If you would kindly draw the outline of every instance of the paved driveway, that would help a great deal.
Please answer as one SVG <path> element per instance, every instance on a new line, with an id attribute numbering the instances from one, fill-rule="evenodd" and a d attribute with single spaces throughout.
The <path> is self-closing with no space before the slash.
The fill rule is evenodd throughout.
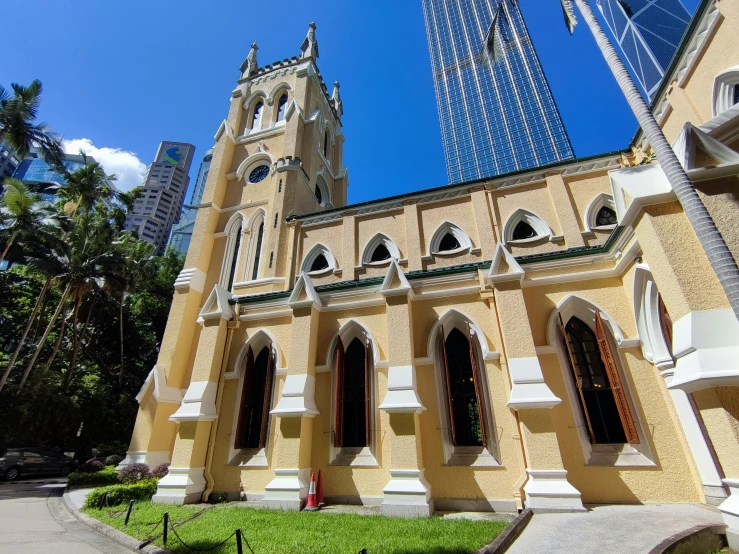
<path id="1" fill-rule="evenodd" d="M 65 485 L 64 479 L 45 479 L 24 480 L 10 483 L 0 480 L 0 554 L 73 554 L 124 554 L 130 551 L 100 535 L 79 522 L 67 511 L 62 502 L 62 495 Z"/>

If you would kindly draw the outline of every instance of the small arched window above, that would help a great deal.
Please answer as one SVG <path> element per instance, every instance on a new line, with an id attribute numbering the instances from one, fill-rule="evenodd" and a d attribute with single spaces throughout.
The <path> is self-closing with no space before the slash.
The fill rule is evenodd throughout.
<path id="1" fill-rule="evenodd" d="M 252 115 L 250 128 L 253 130 L 257 130 L 261 128 L 261 124 L 262 116 L 264 105 L 261 99 L 254 105 Z"/>
<path id="2" fill-rule="evenodd" d="M 323 177 L 319 175 L 316 180 L 316 184 L 314 190 L 314 194 L 318 203 L 322 206 L 326 206 L 330 201 L 330 194 L 328 186 L 326 182 Z"/>
<path id="3" fill-rule="evenodd" d="M 315 190 L 315 195 L 318 202 L 318 203 L 322 205 L 323 204 L 322 199 L 322 195 L 321 188 L 316 183 Z"/>
<path id="4" fill-rule="evenodd" d="M 328 131 L 324 131 L 324 136 L 323 153 L 324 157 L 328 157 L 328 152 L 329 138 Z"/>
<path id="5" fill-rule="evenodd" d="M 544 238 L 551 238 L 552 232 L 548 225 L 539 217 L 531 212 L 523 209 L 518 209 L 509 217 L 504 226 L 503 233 L 504 243 L 513 242 L 526 242 L 535 241 Z"/>
<path id="6" fill-rule="evenodd" d="M 387 265 L 393 259 L 400 260 L 400 253 L 394 242 L 388 237 L 382 233 L 378 233 L 369 241 L 364 248 L 362 256 L 362 263 L 365 265 Z"/>
<path id="7" fill-rule="evenodd" d="M 445 254 L 449 255 L 461 253 L 472 248 L 472 244 L 470 238 L 461 228 L 454 224 L 449 222 L 443 222 L 436 230 L 432 236 L 429 249 L 431 254 Z"/>
<path id="8" fill-rule="evenodd" d="M 739 66 L 734 66 L 717 75 L 714 81 L 713 96 L 713 115 L 716 116 L 738 104 L 739 104 Z"/>
<path id="9" fill-rule="evenodd" d="M 606 230 L 613 229 L 618 223 L 618 218 L 614 202 L 612 196 L 605 193 L 600 193 L 590 204 L 586 212 L 586 226 L 588 231 L 595 230 Z"/>
<path id="10" fill-rule="evenodd" d="M 276 121 L 279 122 L 284 120 L 286 115 L 288 99 L 288 95 L 286 91 L 280 97 L 277 104 L 277 116 Z"/>
<path id="11" fill-rule="evenodd" d="M 317 244 L 311 249 L 305 257 L 301 265 L 301 272 L 307 273 L 311 275 L 320 275 L 333 270 L 336 266 L 335 259 L 329 249 L 321 244 Z"/>

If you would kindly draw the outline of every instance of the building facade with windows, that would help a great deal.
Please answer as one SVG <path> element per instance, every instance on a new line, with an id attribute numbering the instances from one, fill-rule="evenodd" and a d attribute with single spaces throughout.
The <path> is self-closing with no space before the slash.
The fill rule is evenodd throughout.
<path id="1" fill-rule="evenodd" d="M 159 358 L 138 395 L 139 411 L 125 464 L 171 462 L 169 474 L 159 482 L 154 502 L 184 503 L 222 497 L 258 501 L 264 506 L 299 510 L 305 504 L 311 472 L 321 471 L 327 502 L 377 505 L 389 515 L 427 515 L 436 510 L 584 510 L 583 503 L 703 502 L 719 506 L 732 533 L 739 533 L 739 367 L 739 324 L 659 164 L 638 150 L 628 156 L 608 154 L 347 206 L 347 171 L 343 164 L 342 104 L 337 85 L 330 95 L 318 70 L 315 30 L 312 26 L 298 57 L 259 68 L 255 44 L 242 67 L 226 119 L 221 124 L 185 267 L 179 276 Z M 734 83 L 739 47 L 733 39 L 739 20 L 738 0 L 706 1 L 699 13 L 693 45 L 680 54 L 691 77 L 664 98 L 672 107 L 658 116 L 671 139 L 684 132 L 680 154 L 733 252 L 739 251 L 736 227 L 736 180 L 739 173 L 739 106 L 726 107 L 711 93 L 713 85 Z"/>
<path id="2" fill-rule="evenodd" d="M 0 143 L 0 186 L 6 178 L 12 177 L 20 164 L 20 160 L 15 151 L 8 143 Z"/>
<path id="3" fill-rule="evenodd" d="M 597 0 L 597 5 L 608 27 L 619 46 L 632 73 L 641 89 L 651 101 L 661 84 L 666 72 L 691 19 L 691 15 L 680 0 Z"/>
<path id="4" fill-rule="evenodd" d="M 172 226 L 180 220 L 184 199 L 189 183 L 189 172 L 195 148 L 192 144 L 164 141 L 159 146 L 155 160 L 149 167 L 145 176 L 142 196 L 135 201 L 132 212 L 127 216 L 125 224 L 126 230 L 138 232 L 139 237 L 153 244 L 157 255 L 164 254 Z"/>
<path id="5" fill-rule="evenodd" d="M 213 150 L 209 149 L 205 154 L 199 168 L 195 184 L 189 202 L 185 207 L 184 214 L 179 223 L 174 224 L 171 231 L 168 246 L 185 255 L 189 247 L 197 213 L 197 207 L 200 203 L 202 198 L 212 158 Z"/>
<path id="6" fill-rule="evenodd" d="M 474 0 L 467 2 L 450 2 L 443 0 L 422 0 L 448 178 L 450 183 L 457 183 L 545 165 L 575 158 L 572 147 L 517 3 L 510 0 L 500 0 L 501 9 L 497 24 L 502 37 L 504 53 L 501 62 L 491 65 L 483 54 L 486 37 L 492 23 L 497 2 Z"/>

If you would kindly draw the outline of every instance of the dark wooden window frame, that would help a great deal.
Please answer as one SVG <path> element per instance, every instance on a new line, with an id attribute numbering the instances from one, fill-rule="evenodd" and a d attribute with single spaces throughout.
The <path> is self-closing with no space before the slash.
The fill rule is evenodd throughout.
<path id="1" fill-rule="evenodd" d="M 258 448 L 261 449 L 267 446 L 270 418 L 269 412 L 273 395 L 273 390 L 275 367 L 275 355 L 273 351 L 272 344 L 268 343 L 266 347 L 268 350 L 268 359 L 265 378 L 265 385 L 259 436 Z M 245 396 L 248 392 L 248 387 L 251 379 L 251 372 L 254 369 L 255 359 L 252 347 L 250 345 L 247 350 L 241 389 L 241 393 L 239 399 L 239 407 L 237 424 L 234 445 L 236 449 L 248 448 L 244 445 L 244 422 Z"/>
<path id="2" fill-rule="evenodd" d="M 334 402 L 333 441 L 335 447 L 340 448 L 344 447 L 344 382 L 346 370 L 346 358 L 345 349 L 341 337 L 337 337 L 336 347 L 334 357 L 334 369 L 335 373 L 333 397 Z M 372 344 L 369 337 L 365 337 L 365 365 L 364 369 L 365 391 L 365 435 L 366 447 L 372 447 L 371 439 L 374 429 L 372 384 L 373 362 Z"/>

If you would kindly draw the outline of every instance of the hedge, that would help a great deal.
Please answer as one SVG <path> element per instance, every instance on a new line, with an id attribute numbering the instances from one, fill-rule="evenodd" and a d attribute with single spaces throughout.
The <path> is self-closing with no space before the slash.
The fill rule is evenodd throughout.
<path id="1" fill-rule="evenodd" d="M 156 492 L 158 479 L 151 479 L 129 484 L 120 484 L 104 487 L 96 488 L 86 497 L 85 508 L 97 508 L 104 494 L 107 493 L 107 505 L 112 506 L 126 503 L 132 500 L 150 500 Z"/>
<path id="2" fill-rule="evenodd" d="M 95 486 L 100 486 L 121 483 L 115 467 L 109 466 L 100 471 L 93 473 L 88 473 L 74 472 L 69 474 L 67 481 L 67 486 L 78 486 L 82 485 Z"/>

